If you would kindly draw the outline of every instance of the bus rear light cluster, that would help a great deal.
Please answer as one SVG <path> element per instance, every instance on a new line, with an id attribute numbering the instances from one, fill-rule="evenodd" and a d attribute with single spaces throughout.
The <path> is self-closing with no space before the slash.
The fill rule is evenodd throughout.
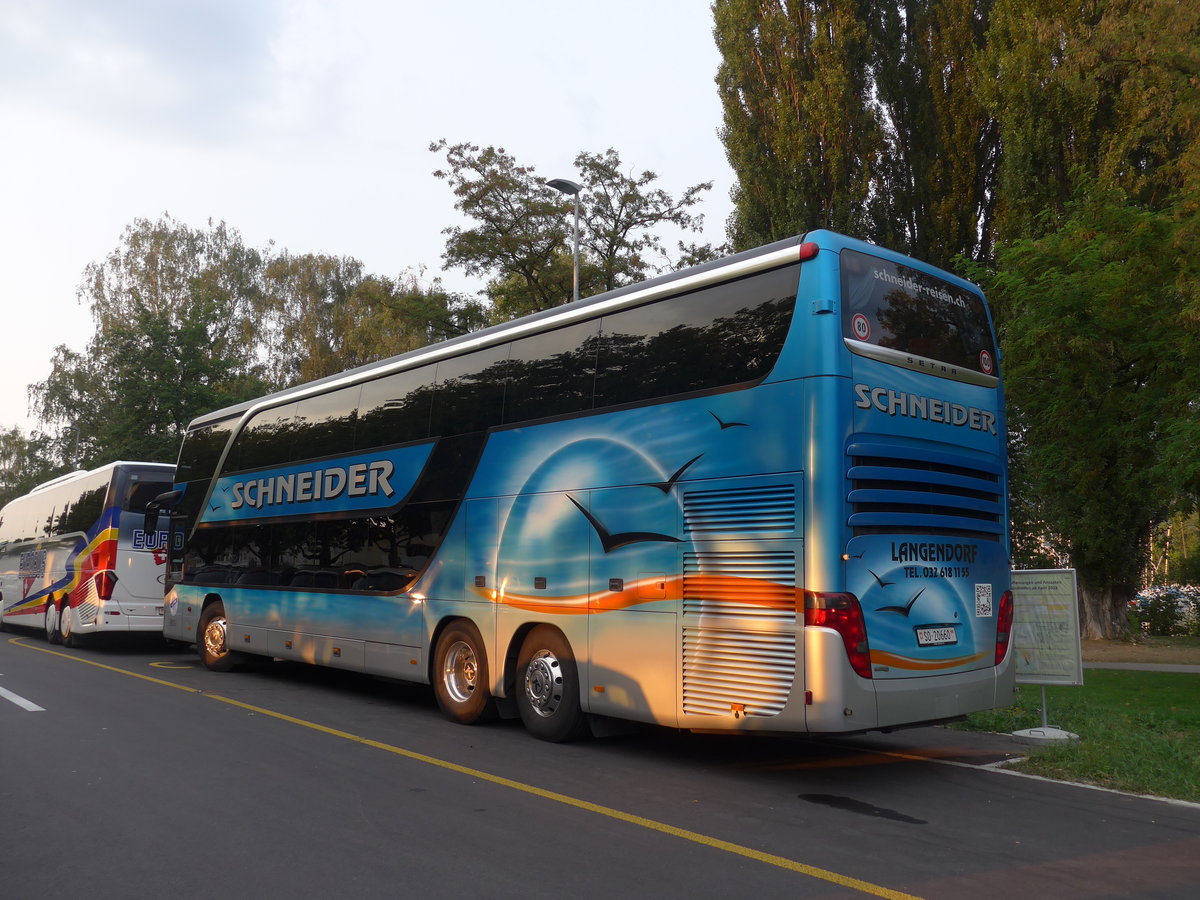
<path id="1" fill-rule="evenodd" d="M 1011 591 L 1005 591 L 1000 598 L 997 620 L 997 626 L 994 665 L 1000 665 L 1006 654 L 1009 646 L 1014 614 L 1014 608 L 1013 595 Z"/>
<path id="2" fill-rule="evenodd" d="M 115 572 L 109 569 L 96 573 L 95 582 L 97 594 L 100 600 L 105 601 L 110 600 L 118 578 Z"/>
<path id="3" fill-rule="evenodd" d="M 830 593 L 805 590 L 805 625 L 834 629 L 841 636 L 851 667 L 861 678 L 872 678 L 872 673 L 865 621 L 859 602 L 854 595 L 847 593 Z"/>

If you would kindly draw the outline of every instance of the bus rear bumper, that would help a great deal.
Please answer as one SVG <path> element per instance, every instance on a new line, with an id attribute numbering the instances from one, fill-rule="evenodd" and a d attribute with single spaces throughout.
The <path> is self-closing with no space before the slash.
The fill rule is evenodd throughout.
<path id="1" fill-rule="evenodd" d="M 1001 664 L 965 672 L 886 679 L 861 678 L 850 667 L 839 635 L 823 629 L 811 628 L 805 632 L 806 682 L 812 701 L 807 705 L 806 725 L 809 732 L 838 733 L 873 730 L 954 719 L 973 712 L 1006 706 L 1012 703 L 1015 669 L 1011 651 Z"/>
<path id="2" fill-rule="evenodd" d="M 160 615 L 108 615 L 100 614 L 93 623 L 80 623 L 75 627 L 78 634 L 103 633 L 146 632 L 162 632 L 164 618 Z"/>

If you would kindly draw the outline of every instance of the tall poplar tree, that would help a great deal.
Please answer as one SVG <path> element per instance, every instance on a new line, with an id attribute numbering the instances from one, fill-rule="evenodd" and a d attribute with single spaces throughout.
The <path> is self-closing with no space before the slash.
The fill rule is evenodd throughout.
<path id="1" fill-rule="evenodd" d="M 883 149 L 883 132 L 871 104 L 869 33 L 858 0 L 718 0 L 713 4 L 715 41 L 722 57 L 716 80 L 723 109 L 722 139 L 737 180 L 733 193 L 735 207 L 728 224 L 729 238 L 739 250 L 822 226 L 872 239 L 879 231 L 873 182 Z"/>
<path id="2" fill-rule="evenodd" d="M 827 227 L 900 249 L 946 267 L 957 255 L 982 258 L 991 254 L 991 224 L 999 146 L 997 123 L 979 100 L 975 59 L 984 41 L 993 0 L 898 0 L 894 3 L 719 0 L 714 6 L 714 35 L 723 59 L 716 79 L 724 109 L 723 139 L 737 180 L 729 232 L 737 247 L 746 247 L 817 227 Z"/>
<path id="3" fill-rule="evenodd" d="M 1200 5 L 1166 0 L 1104 0 L 1083 4 L 1075 0 L 997 0 L 982 63 L 981 94 L 1003 125 L 1004 150 L 998 211 L 999 238 L 1014 240 L 1051 231 L 1076 195 L 1080 180 L 1123 191 L 1131 201 L 1154 210 L 1194 211 L 1200 191 Z"/>
<path id="4" fill-rule="evenodd" d="M 980 100 L 976 57 L 984 45 L 993 0 L 898 0 L 889 4 L 863 3 L 869 32 L 874 96 L 886 141 L 875 185 L 878 213 L 876 236 L 883 244 L 903 249 L 915 257 L 949 268 L 956 256 L 985 260 L 992 253 L 992 220 L 1000 146 L 998 123 Z"/>

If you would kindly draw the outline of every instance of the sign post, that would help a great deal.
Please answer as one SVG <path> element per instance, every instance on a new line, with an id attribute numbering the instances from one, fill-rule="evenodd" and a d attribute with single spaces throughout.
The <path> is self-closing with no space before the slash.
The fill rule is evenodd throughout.
<path id="1" fill-rule="evenodd" d="M 1079 634 L 1076 574 L 1075 569 L 1014 570 L 1012 581 L 1015 608 L 1013 642 L 1016 655 L 1016 681 L 1022 684 L 1035 684 L 1041 687 L 1041 727 L 1014 732 L 1015 737 L 1036 741 L 1077 739 L 1077 735 L 1049 724 L 1045 685 L 1083 685 L 1082 653 Z"/>

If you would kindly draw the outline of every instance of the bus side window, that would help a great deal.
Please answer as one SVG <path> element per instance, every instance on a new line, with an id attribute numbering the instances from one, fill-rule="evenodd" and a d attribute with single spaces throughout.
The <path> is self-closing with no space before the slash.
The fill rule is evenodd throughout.
<path id="1" fill-rule="evenodd" d="M 792 266 L 713 286 L 658 302 L 618 312 L 603 318 L 596 382 L 596 407 L 611 406 L 742 383 L 766 376 L 782 349 L 795 303 L 799 268 Z"/>
<path id="2" fill-rule="evenodd" d="M 509 346 L 504 344 L 438 362 L 437 367 L 437 383 L 432 405 L 430 435 L 435 436 L 450 436 L 486 430 L 500 423 L 502 419 Z"/>
<path id="3" fill-rule="evenodd" d="M 294 461 L 346 454 L 353 445 L 361 388 L 358 384 L 331 392 L 319 394 L 299 400 L 296 405 L 294 434 L 288 461 Z"/>
<path id="4" fill-rule="evenodd" d="M 224 467 L 225 471 L 243 471 L 279 465 L 289 460 L 296 423 L 295 412 L 297 404 L 293 402 L 280 407 L 269 408 L 256 413 L 237 437 Z"/>
<path id="5" fill-rule="evenodd" d="M 595 372 L 596 349 L 599 338 L 599 320 L 592 320 L 514 341 L 511 345 L 509 382 L 505 398 L 504 423 L 512 423 L 590 410 L 592 406 Z"/>
<path id="6" fill-rule="evenodd" d="M 429 422 L 434 380 L 434 365 L 393 373 L 362 384 L 354 445 L 359 450 L 425 440 L 429 437 Z"/>

